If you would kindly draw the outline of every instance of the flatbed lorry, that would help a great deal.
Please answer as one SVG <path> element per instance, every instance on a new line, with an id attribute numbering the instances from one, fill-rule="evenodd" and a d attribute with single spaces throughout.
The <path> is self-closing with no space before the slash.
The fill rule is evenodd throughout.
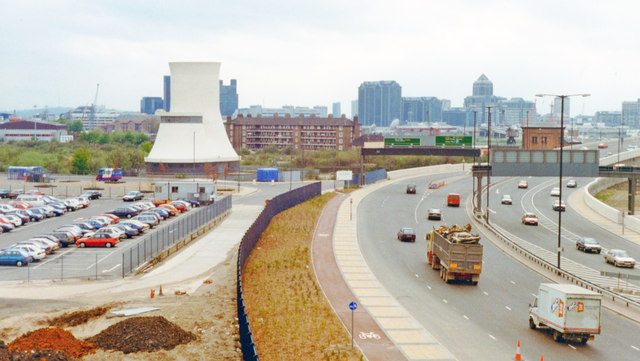
<path id="1" fill-rule="evenodd" d="M 479 242 L 481 237 L 470 233 L 471 229 L 470 224 L 463 227 L 455 225 L 451 227 L 441 226 L 437 229 L 434 226 L 432 230 L 426 234 L 426 239 L 428 243 L 427 262 L 434 270 L 440 270 L 440 276 L 445 282 L 449 283 L 455 280 L 468 280 L 473 285 L 477 285 L 482 268 L 483 246 Z"/>
<path id="2" fill-rule="evenodd" d="M 538 294 L 533 304 L 529 306 L 529 325 L 531 329 L 551 329 L 554 340 L 558 342 L 563 340 L 576 341 L 584 344 L 589 340 L 594 339 L 595 335 L 600 333 L 601 329 L 600 322 L 602 295 L 596 292 L 571 284 L 560 284 L 544 283 L 539 285 Z"/>

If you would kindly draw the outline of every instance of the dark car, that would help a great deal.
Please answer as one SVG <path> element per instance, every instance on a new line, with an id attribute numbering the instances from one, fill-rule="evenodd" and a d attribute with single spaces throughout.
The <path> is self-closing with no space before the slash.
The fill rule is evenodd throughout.
<path id="1" fill-rule="evenodd" d="M 14 215 L 20 218 L 23 224 L 23 225 L 31 221 L 31 219 L 29 215 L 25 213 L 21 212 L 20 213 L 17 209 L 16 211 L 6 213 L 4 214 L 10 215 Z"/>
<path id="2" fill-rule="evenodd" d="M 123 200 L 126 201 L 134 201 L 141 200 L 144 198 L 144 194 L 142 192 L 138 191 L 131 191 L 124 196 L 123 195 Z"/>
<path id="3" fill-rule="evenodd" d="M 188 203 L 192 206 L 190 207 L 198 207 L 200 206 L 200 202 L 196 200 L 192 200 L 185 198 L 181 198 L 177 200 L 180 200 Z"/>
<path id="4" fill-rule="evenodd" d="M 416 234 L 414 229 L 412 228 L 405 227 L 400 230 L 397 234 L 397 239 L 401 241 L 404 241 L 415 242 L 416 238 Z"/>
<path id="5" fill-rule="evenodd" d="M 11 193 L 11 190 L 7 189 L 0 189 L 0 198 L 8 198 L 8 194 Z"/>
<path id="6" fill-rule="evenodd" d="M 170 217 L 170 213 L 166 210 L 161 208 L 154 208 L 147 211 L 148 212 L 152 212 L 157 214 L 164 219 L 168 218 Z"/>
<path id="7" fill-rule="evenodd" d="M 0 229 L 2 233 L 9 232 L 15 228 L 12 224 L 4 223 L 0 222 Z"/>
<path id="8" fill-rule="evenodd" d="M 586 253 L 587 252 L 601 253 L 602 248 L 600 244 L 594 239 L 585 237 L 586 238 L 581 238 L 577 241 L 576 242 L 576 249 L 580 250 Z"/>
<path id="9" fill-rule="evenodd" d="M 139 210 L 132 207 L 120 207 L 116 209 L 105 213 L 115 215 L 121 218 L 130 218 L 135 216 L 139 214 L 140 212 Z"/>
<path id="10" fill-rule="evenodd" d="M 80 196 L 86 197 L 91 200 L 99 199 L 102 195 L 103 194 L 99 191 L 95 190 L 87 190 Z"/>
<path id="11" fill-rule="evenodd" d="M 127 238 L 131 238 L 140 234 L 140 231 L 132 226 L 127 224 L 117 224 L 112 226 L 110 226 L 121 230 L 123 230 Z"/>
<path id="12" fill-rule="evenodd" d="M 58 239 L 62 247 L 66 247 L 70 245 L 75 244 L 76 240 L 76 238 L 74 234 L 68 231 L 59 230 L 61 231 L 57 231 L 49 232 L 48 235 L 52 235 Z"/>
<path id="13" fill-rule="evenodd" d="M 409 194 L 416 194 L 416 185 L 414 184 L 408 184 L 406 188 L 406 193 Z"/>

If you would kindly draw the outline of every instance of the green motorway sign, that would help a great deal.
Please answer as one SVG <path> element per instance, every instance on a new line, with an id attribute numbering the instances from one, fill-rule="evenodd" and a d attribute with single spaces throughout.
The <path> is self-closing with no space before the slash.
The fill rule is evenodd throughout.
<path id="1" fill-rule="evenodd" d="M 472 136 L 436 136 L 435 143 L 436 146 L 472 146 Z"/>
<path id="2" fill-rule="evenodd" d="M 384 138 L 384 146 L 420 146 L 420 138 Z"/>

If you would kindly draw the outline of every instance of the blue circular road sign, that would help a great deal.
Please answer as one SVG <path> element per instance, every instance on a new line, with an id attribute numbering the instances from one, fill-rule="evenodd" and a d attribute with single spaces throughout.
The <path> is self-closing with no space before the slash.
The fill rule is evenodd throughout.
<path id="1" fill-rule="evenodd" d="M 354 310 L 358 308 L 356 307 L 358 307 L 356 302 L 350 302 L 349 306 L 350 310 Z"/>

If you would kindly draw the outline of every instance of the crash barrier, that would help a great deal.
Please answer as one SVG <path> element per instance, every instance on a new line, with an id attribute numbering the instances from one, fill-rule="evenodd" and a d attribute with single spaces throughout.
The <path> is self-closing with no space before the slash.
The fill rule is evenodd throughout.
<path id="1" fill-rule="evenodd" d="M 393 180 L 401 178 L 412 177 L 417 176 L 421 176 L 425 175 L 425 171 L 429 171 L 428 175 L 430 176 L 438 174 L 445 173 L 467 170 L 471 170 L 471 166 L 468 163 L 465 168 L 464 164 L 442 164 L 444 165 L 429 166 L 390 171 L 387 174 L 389 179 Z"/>
<path id="2" fill-rule="evenodd" d="M 305 201 L 321 194 L 321 182 L 316 182 L 279 195 L 267 202 L 264 209 L 244 235 L 240 243 L 238 251 L 237 272 L 237 309 L 239 329 L 239 333 L 243 356 L 244 361 L 257 361 L 259 358 L 255 346 L 250 325 L 243 298 L 242 283 L 242 270 L 253 249 L 274 216 L 281 212 L 297 205 Z"/>
<path id="3" fill-rule="evenodd" d="M 590 281 L 584 279 L 557 267 L 511 240 L 509 236 L 505 235 L 502 231 L 490 224 L 486 223 L 485 219 L 480 215 L 473 215 L 470 208 L 466 207 L 467 216 L 477 226 L 481 226 L 486 230 L 491 233 L 508 247 L 517 252 L 522 256 L 527 258 L 539 266 L 548 270 L 568 281 L 582 287 L 599 293 L 610 298 L 614 302 L 621 302 L 627 307 L 632 306 L 637 309 L 640 308 L 640 303 L 634 299 L 600 286 Z M 475 197 L 472 197 L 472 205 L 475 210 Z"/>
<path id="4" fill-rule="evenodd" d="M 373 171 L 364 173 L 364 185 L 372 184 L 378 181 L 387 179 L 387 173 L 386 169 L 381 169 Z M 361 174 L 357 173 L 352 175 L 352 178 L 349 184 L 352 185 L 363 185 L 361 177 Z"/>
<path id="5" fill-rule="evenodd" d="M 186 213 L 182 214 L 174 221 L 167 225 L 160 227 L 154 232 L 140 238 L 137 245 L 127 250 L 122 253 L 122 276 L 123 278 L 128 274 L 137 269 L 140 265 L 144 266 L 147 261 L 165 258 L 194 239 L 219 222 L 232 209 L 232 196 L 227 196 L 218 200 L 212 204 L 194 208 Z"/>
<path id="6" fill-rule="evenodd" d="M 595 198 L 594 195 L 605 189 L 612 187 L 618 184 L 627 182 L 627 178 L 598 178 L 587 185 L 584 189 L 584 201 L 592 210 L 604 217 L 612 221 L 622 225 L 622 227 L 640 233 L 640 218 L 634 215 L 629 215 L 624 212 L 614 208 Z"/>

